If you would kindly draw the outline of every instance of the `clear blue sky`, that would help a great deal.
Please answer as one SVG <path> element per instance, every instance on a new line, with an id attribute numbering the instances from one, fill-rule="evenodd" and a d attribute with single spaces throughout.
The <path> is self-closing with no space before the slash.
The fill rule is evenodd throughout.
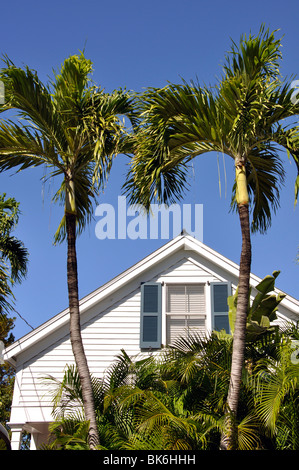
<path id="1" fill-rule="evenodd" d="M 237 41 L 242 33 L 257 33 L 262 22 L 272 30 L 280 29 L 279 35 L 283 37 L 283 59 L 281 70 L 282 76 L 299 75 L 298 50 L 299 31 L 297 14 L 298 6 L 295 0 L 210 1 L 192 0 L 153 0 L 149 2 L 133 0 L 108 2 L 68 0 L 46 2 L 30 1 L 1 2 L 0 50 L 2 54 L 6 54 L 18 65 L 26 64 L 37 71 L 42 80 L 47 81 L 53 70 L 58 68 L 66 57 L 85 48 L 85 54 L 94 64 L 94 80 L 109 92 L 122 86 L 139 92 L 149 86 L 163 86 L 169 81 L 176 83 L 197 78 L 200 83 L 213 84 L 221 72 L 221 65 L 233 39 Z M 20 201 L 22 214 L 16 234 L 31 252 L 28 276 L 21 286 L 15 288 L 16 310 L 35 328 L 67 307 L 66 270 L 66 245 L 53 246 L 53 237 L 63 209 L 50 203 L 56 184 L 43 187 L 40 179 L 43 173 L 35 169 L 14 176 L 0 174 L 0 190 Z M 218 181 L 217 158 L 211 155 L 202 157 L 195 162 L 190 189 L 184 202 L 203 204 L 203 242 L 238 264 L 241 247 L 241 241 L 238 217 L 229 212 L 233 170 L 231 162 L 225 159 L 225 167 L 228 182 L 226 195 L 223 161 L 220 157 L 220 167 L 222 190 L 220 196 Z M 287 180 L 281 195 L 281 208 L 273 219 L 273 225 L 266 235 L 254 235 L 252 239 L 253 247 L 252 271 L 261 278 L 276 269 L 281 270 L 276 286 L 298 299 L 299 264 L 295 263 L 299 243 L 298 228 L 298 209 L 293 206 L 295 167 L 286 158 Z M 98 240 L 95 235 L 96 219 L 78 240 L 79 286 L 80 298 L 97 288 L 166 242 L 168 240 Z M 106 190 L 99 201 L 115 205 L 125 178 L 127 159 L 121 156 L 116 159 Z M 18 316 L 14 333 L 16 340 L 31 330 Z"/>

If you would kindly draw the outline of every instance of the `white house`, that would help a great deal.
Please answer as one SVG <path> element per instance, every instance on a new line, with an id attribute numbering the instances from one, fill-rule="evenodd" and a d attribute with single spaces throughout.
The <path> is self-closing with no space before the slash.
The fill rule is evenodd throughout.
<path id="1" fill-rule="evenodd" d="M 95 291 L 83 298 L 80 303 L 82 335 L 91 373 L 96 376 L 102 376 L 123 347 L 129 355 L 135 355 L 143 351 L 157 350 L 163 345 L 171 343 L 178 334 L 187 334 L 190 328 L 206 332 L 216 329 L 228 328 L 227 297 L 237 287 L 239 266 L 192 237 L 182 234 L 171 241 Z M 19 340 L 5 350 L 4 359 L 16 368 L 16 376 L 10 422 L 9 425 L 12 431 L 11 449 L 19 449 L 21 433 L 25 430 L 31 433 L 31 448 L 34 449 L 47 440 L 49 423 L 52 419 L 51 413 L 52 407 L 42 378 L 49 374 L 61 380 L 66 365 L 74 364 L 69 334 L 69 311 L 66 309 Z M 295 322 L 299 320 L 299 301 L 286 295 L 278 309 L 278 321 L 291 320 Z M 252 273 L 251 282 L 253 289 L 262 280 Z"/>

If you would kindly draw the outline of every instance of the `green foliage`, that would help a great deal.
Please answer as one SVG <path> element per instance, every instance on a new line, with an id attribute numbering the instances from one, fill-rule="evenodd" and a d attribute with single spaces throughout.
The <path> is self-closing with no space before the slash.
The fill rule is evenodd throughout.
<path id="1" fill-rule="evenodd" d="M 280 303 L 286 295 L 280 293 L 276 295 L 273 293 L 275 281 L 280 271 L 274 271 L 272 276 L 268 275 L 255 287 L 257 293 L 252 302 L 252 304 L 250 299 L 252 290 L 251 288 L 249 292 L 248 311 L 247 315 L 246 336 L 248 342 L 250 341 L 254 342 L 262 335 L 267 333 L 271 330 L 276 329 L 272 322 L 276 319 L 276 312 Z M 234 295 L 228 298 L 230 328 L 233 335 L 237 308 L 238 292 L 238 288 Z"/>
<path id="2" fill-rule="evenodd" d="M 0 423 L 4 424 L 9 421 L 13 392 L 14 383 L 15 377 L 15 372 L 14 368 L 7 363 L 1 364 L 0 362 Z M 0 325 L 3 342 L 6 347 L 10 345 L 14 340 L 11 330 L 14 325 L 13 319 L 7 318 L 7 316 L 2 315 L 0 318 Z"/>
<path id="3" fill-rule="evenodd" d="M 49 430 L 52 434 L 52 438 L 50 443 L 41 446 L 41 450 L 90 450 L 88 443 L 89 422 L 83 421 L 79 421 L 63 419 L 62 420 L 58 420 L 49 426 Z"/>
<path id="4" fill-rule="evenodd" d="M 156 355 L 129 357 L 123 349 L 103 379 L 93 378 L 93 384 L 101 449 L 112 450 L 218 450 L 224 423 L 227 391 L 229 384 L 232 348 L 232 336 L 215 333 L 210 336 L 195 335 L 189 339 L 179 338 L 175 344 Z M 239 450 L 268 449 L 298 449 L 299 428 L 298 423 L 298 364 L 292 363 L 292 339 L 299 339 L 298 329 L 292 324 L 285 324 L 279 331 L 269 329 L 267 334 L 257 335 L 255 342 L 250 336 L 246 350 L 246 360 L 241 387 L 240 404 L 237 420 L 237 446 Z M 53 413 L 56 418 L 50 429 L 52 433 L 51 441 L 44 449 L 87 450 L 88 425 L 83 419 L 80 383 L 75 367 L 67 367 L 62 382 L 50 378 L 46 381 L 53 386 Z M 259 286 L 261 298 L 266 298 L 276 276 L 269 276 Z"/>
<path id="5" fill-rule="evenodd" d="M 299 411 L 299 371 L 298 364 L 292 361 L 292 350 L 291 337 L 283 335 L 277 349 L 277 357 L 273 358 L 265 357 L 259 360 L 256 366 L 256 372 L 253 376 L 251 386 L 254 391 L 254 398 L 256 410 L 262 421 L 264 426 L 268 429 L 270 434 L 274 439 L 277 450 L 299 450 L 299 427 L 298 423 Z"/>

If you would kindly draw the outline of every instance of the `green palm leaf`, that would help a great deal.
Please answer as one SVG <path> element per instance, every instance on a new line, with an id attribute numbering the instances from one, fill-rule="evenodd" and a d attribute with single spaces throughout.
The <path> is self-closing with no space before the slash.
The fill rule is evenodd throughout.
<path id="1" fill-rule="evenodd" d="M 27 67 L 23 70 L 17 67 L 6 57 L 4 60 L 5 66 L 1 71 L 1 79 L 5 84 L 7 99 L 2 112 L 15 108 L 21 118 L 28 123 L 24 125 L 7 120 L 0 122 L 0 171 L 15 169 L 22 170 L 29 167 L 43 165 L 51 169 L 49 179 L 62 175 L 62 183 L 53 199 L 65 203 L 66 181 L 70 179 L 75 180 L 75 196 L 79 234 L 92 216 L 92 205 L 107 181 L 114 156 L 124 150 L 130 150 L 129 140 L 120 115 L 126 115 L 135 125 L 136 119 L 131 95 L 121 89 L 109 94 L 95 86 L 90 86 L 90 76 L 93 64 L 82 55 L 72 56 L 64 62 L 59 73 L 55 74 L 54 80 L 47 87 L 40 81 L 36 73 Z M 64 216 L 55 236 L 55 241 L 62 241 L 65 237 L 65 224 Z"/>

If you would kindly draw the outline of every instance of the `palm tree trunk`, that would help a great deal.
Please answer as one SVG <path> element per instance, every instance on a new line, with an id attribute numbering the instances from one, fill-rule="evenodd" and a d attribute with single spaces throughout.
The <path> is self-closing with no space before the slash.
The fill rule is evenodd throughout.
<path id="1" fill-rule="evenodd" d="M 99 439 L 97 427 L 93 393 L 90 374 L 82 340 L 80 322 L 78 284 L 77 264 L 76 243 L 76 215 L 71 213 L 66 212 L 67 250 L 67 277 L 70 315 L 70 335 L 73 353 L 80 378 L 85 416 L 85 419 L 89 421 L 90 425 L 89 436 L 89 445 L 92 450 L 99 444 Z"/>
<path id="2" fill-rule="evenodd" d="M 248 199 L 246 177 L 241 184 L 246 185 L 246 191 L 241 190 L 242 194 L 246 196 L 241 198 L 242 203 L 238 204 L 239 215 L 242 238 L 242 245 L 240 261 L 237 308 L 233 342 L 233 346 L 231 370 L 230 381 L 227 402 L 227 409 L 225 430 L 222 435 L 220 448 L 224 450 L 233 450 L 237 448 L 237 426 L 236 422 L 244 361 L 245 342 L 249 292 L 250 283 L 251 261 L 251 244 Z M 245 174 L 245 170 L 243 166 L 243 178 Z M 238 176 L 237 178 L 237 186 L 238 184 Z"/>

